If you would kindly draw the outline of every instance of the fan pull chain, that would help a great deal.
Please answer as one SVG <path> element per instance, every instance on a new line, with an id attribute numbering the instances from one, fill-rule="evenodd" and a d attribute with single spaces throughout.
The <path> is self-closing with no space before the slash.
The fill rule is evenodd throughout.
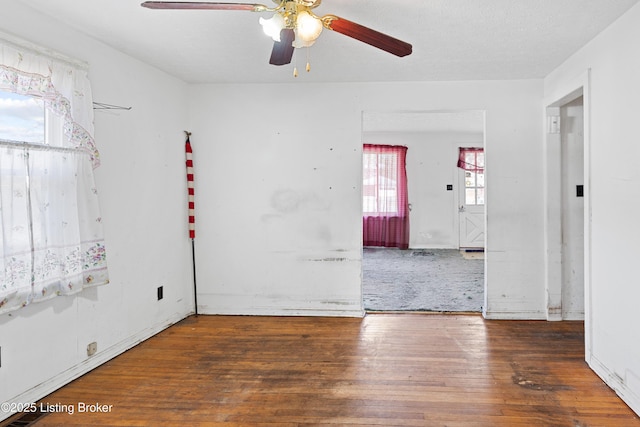
<path id="1" fill-rule="evenodd" d="M 306 71 L 310 73 L 311 68 L 310 63 L 310 50 L 308 46 L 306 49 L 307 58 L 306 67 Z M 294 58 L 294 64 L 293 75 L 294 77 L 298 77 L 297 60 L 297 53 Z"/>

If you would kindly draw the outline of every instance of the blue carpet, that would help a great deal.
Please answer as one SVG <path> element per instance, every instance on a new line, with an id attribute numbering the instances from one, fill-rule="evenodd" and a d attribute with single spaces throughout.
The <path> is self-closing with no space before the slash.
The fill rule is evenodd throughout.
<path id="1" fill-rule="evenodd" d="M 484 299 L 484 258 L 471 259 L 463 256 L 459 250 L 448 249 L 405 250 L 382 248 L 368 248 L 363 248 L 363 296 L 365 309 L 369 311 L 423 311 L 446 312 L 481 312 Z"/>

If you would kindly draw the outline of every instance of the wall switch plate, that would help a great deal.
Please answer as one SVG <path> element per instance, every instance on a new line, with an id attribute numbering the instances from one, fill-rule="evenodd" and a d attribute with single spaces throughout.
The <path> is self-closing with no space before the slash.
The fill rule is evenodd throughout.
<path id="1" fill-rule="evenodd" d="M 576 185 L 576 197 L 584 197 L 584 186 L 582 185 Z"/>
<path id="2" fill-rule="evenodd" d="M 158 301 L 163 299 L 163 286 L 159 286 L 157 289 L 157 299 Z"/>
<path id="3" fill-rule="evenodd" d="M 93 356 L 97 351 L 97 342 L 93 342 L 87 345 L 87 356 Z"/>
<path id="4" fill-rule="evenodd" d="M 447 184 L 446 188 L 448 192 L 449 191 L 452 191 L 453 189 L 453 185 L 451 184 Z"/>

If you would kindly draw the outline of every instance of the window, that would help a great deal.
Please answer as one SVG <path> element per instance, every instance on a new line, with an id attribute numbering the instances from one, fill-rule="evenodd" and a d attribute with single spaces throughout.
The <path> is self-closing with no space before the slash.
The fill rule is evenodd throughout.
<path id="1" fill-rule="evenodd" d="M 89 286 L 108 283 L 105 248 L 93 170 L 99 163 L 99 156 L 93 142 L 92 131 L 93 112 L 86 70 L 78 67 L 66 60 L 61 62 L 24 46 L 0 38 L 1 59 L 9 64 L 18 64 L 17 68 L 0 62 L 0 314 L 57 296 L 73 294 Z"/>
<path id="2" fill-rule="evenodd" d="M 44 102 L 40 99 L 8 92 L 0 92 L 0 139 L 8 141 L 37 143 L 44 144 L 45 140 L 45 124 L 44 120 L 45 112 Z"/>
<path id="3" fill-rule="evenodd" d="M 465 205 L 484 205 L 485 201 L 484 159 L 484 152 L 482 148 L 462 148 L 461 146 L 459 155 L 458 166 L 465 170 Z"/>
<path id="4" fill-rule="evenodd" d="M 398 157 L 398 153 L 394 152 L 390 153 L 382 153 L 369 151 L 365 150 L 363 157 L 363 209 L 365 213 L 382 213 L 397 214 L 398 210 L 398 184 L 397 179 Z"/>

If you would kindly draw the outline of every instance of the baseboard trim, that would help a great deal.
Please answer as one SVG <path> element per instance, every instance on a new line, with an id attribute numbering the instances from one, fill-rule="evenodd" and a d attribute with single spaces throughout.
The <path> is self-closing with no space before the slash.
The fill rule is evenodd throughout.
<path id="1" fill-rule="evenodd" d="M 539 311 L 486 311 L 486 310 L 482 312 L 485 319 L 492 320 L 547 320 L 546 313 Z"/>
<path id="2" fill-rule="evenodd" d="M 637 414 L 640 416 L 640 396 L 633 390 L 628 387 L 627 383 L 629 378 L 624 379 L 615 373 L 613 372 L 594 356 L 590 355 L 588 358 L 587 362 L 589 366 L 610 388 L 614 390 L 619 397 Z M 633 374 L 624 376 L 631 376 L 640 386 L 640 379 Z"/>
<path id="3" fill-rule="evenodd" d="M 241 310 L 225 309 L 218 307 L 213 307 L 206 305 L 198 305 L 198 313 L 204 315 L 254 316 L 288 316 L 295 317 L 299 316 L 322 317 L 365 317 L 365 310 L 327 310 L 305 309 L 251 309 Z"/>
<path id="4" fill-rule="evenodd" d="M 365 313 L 360 299 L 336 297 L 332 299 L 320 300 L 298 300 L 294 298 L 279 298 L 275 296 L 253 295 L 249 296 L 226 294 L 200 293 L 198 297 L 198 314 L 221 315 L 273 316 L 304 316 L 327 317 L 363 317 Z"/>
<path id="5" fill-rule="evenodd" d="M 36 402 L 81 376 L 87 373 L 155 335 L 194 313 L 183 314 L 177 313 L 171 317 L 155 325 L 140 331 L 124 340 L 104 350 L 68 369 L 58 374 L 36 386 L 8 400 L 10 402 Z M 8 413 L 0 410 L 0 422 L 15 415 L 15 413 Z"/>

